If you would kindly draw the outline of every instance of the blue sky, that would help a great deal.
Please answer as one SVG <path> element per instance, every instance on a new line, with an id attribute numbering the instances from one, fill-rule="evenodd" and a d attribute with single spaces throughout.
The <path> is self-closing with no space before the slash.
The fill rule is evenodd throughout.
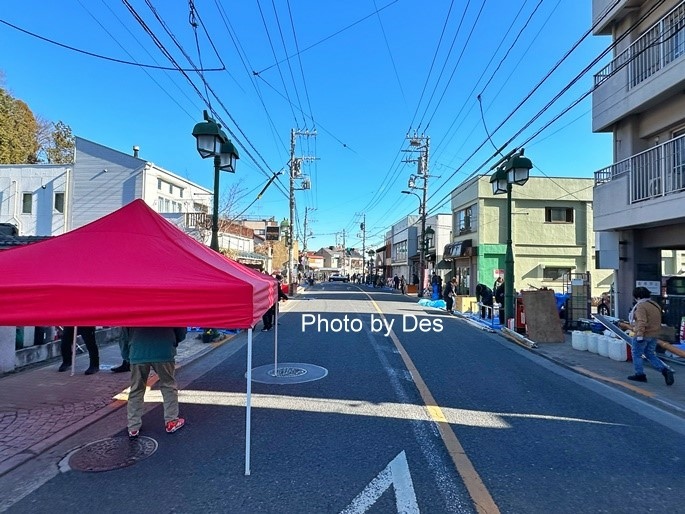
<path id="1" fill-rule="evenodd" d="M 388 226 L 405 215 L 417 213 L 418 198 L 401 194 L 417 165 L 400 162 L 408 157 L 406 135 L 415 131 L 431 138 L 428 214 L 449 211 L 448 193 L 473 174 L 486 172 L 494 161 L 494 146 L 487 140 L 478 100 L 479 93 L 486 127 L 497 147 L 514 138 L 506 151 L 525 143 L 526 154 L 534 163 L 533 175 L 588 177 L 611 162 L 611 136 L 591 133 L 591 95 L 547 127 L 543 127 L 592 88 L 592 77 L 608 59 L 597 64 L 543 113 L 537 114 L 611 43 L 608 37 L 587 36 L 553 73 L 548 74 L 591 26 L 591 0 L 435 0 L 419 3 L 408 0 L 258 0 L 195 0 L 193 17 L 188 2 L 151 0 L 2 0 L 0 20 L 59 43 L 102 56 L 145 65 L 174 67 L 134 16 L 138 16 L 185 73 L 118 63 L 59 47 L 0 23 L 0 66 L 6 88 L 42 118 L 68 123 L 76 135 L 125 152 L 140 145 L 141 157 L 211 189 L 213 185 L 212 163 L 198 156 L 191 130 L 209 104 L 231 133 L 241 156 L 235 174 L 221 174 L 222 202 L 236 183 L 238 198 L 230 212 L 282 219 L 288 216 L 287 177 L 291 129 L 316 131 L 317 137 L 298 138 L 295 155 L 317 157 L 302 169 L 312 182 L 312 190 L 296 191 L 297 221 L 300 232 L 308 210 L 311 250 L 341 241 L 345 229 L 347 246 L 361 247 L 359 221 L 366 215 L 367 246 L 380 244 Z M 272 172 L 285 171 L 259 201 L 254 200 Z M 203 73 L 207 87 L 192 67 L 227 68 Z M 513 112 L 540 81 L 541 85 L 519 109 Z M 536 121 L 516 136 L 536 116 Z"/>

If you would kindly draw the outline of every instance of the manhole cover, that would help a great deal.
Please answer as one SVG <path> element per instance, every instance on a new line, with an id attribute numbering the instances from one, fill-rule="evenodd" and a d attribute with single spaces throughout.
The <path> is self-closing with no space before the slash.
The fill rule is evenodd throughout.
<path id="1" fill-rule="evenodd" d="M 156 440 L 148 437 L 141 436 L 131 441 L 128 437 L 108 438 L 91 443 L 75 451 L 69 459 L 69 467 L 74 470 L 88 472 L 99 472 L 117 469 L 132 465 L 152 455 L 156 450 L 158 445 Z"/>
<path id="2" fill-rule="evenodd" d="M 252 381 L 261 383 L 272 384 L 293 384 L 313 381 L 326 377 L 328 372 L 326 368 L 310 364 L 300 363 L 280 363 L 276 367 L 272 364 L 257 367 L 252 370 Z"/>
<path id="3" fill-rule="evenodd" d="M 268 373 L 272 376 L 277 377 L 297 377 L 306 374 L 307 370 L 303 368 L 287 367 L 278 367 L 274 371 L 273 367 Z"/>

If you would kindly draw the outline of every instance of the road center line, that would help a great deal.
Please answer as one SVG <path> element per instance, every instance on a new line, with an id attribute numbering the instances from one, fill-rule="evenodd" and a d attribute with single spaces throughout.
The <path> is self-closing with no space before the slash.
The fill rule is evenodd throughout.
<path id="1" fill-rule="evenodd" d="M 474 467 L 443 413 L 410 357 L 392 329 L 389 334 L 406 367 L 409 371 L 418 390 L 430 419 L 435 422 L 441 438 L 449 454 L 473 501 L 478 512 L 491 514 L 500 513 L 499 509 Z M 385 316 L 376 302 L 367 294 L 376 311 L 386 321 Z"/>

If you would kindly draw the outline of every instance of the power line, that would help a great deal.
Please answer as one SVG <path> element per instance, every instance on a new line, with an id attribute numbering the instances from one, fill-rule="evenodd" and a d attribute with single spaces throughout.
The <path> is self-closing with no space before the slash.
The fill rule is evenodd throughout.
<path id="1" fill-rule="evenodd" d="M 196 69 L 180 69 L 172 67 L 168 67 L 146 64 L 142 64 L 137 62 L 127 61 L 91 52 L 61 43 L 19 27 L 5 20 L 0 19 L 0 23 L 26 34 L 49 43 L 72 51 L 96 58 L 127 65 L 144 68 L 179 71 L 196 71 Z M 204 72 L 222 71 L 226 68 L 210 68 L 201 70 Z"/>

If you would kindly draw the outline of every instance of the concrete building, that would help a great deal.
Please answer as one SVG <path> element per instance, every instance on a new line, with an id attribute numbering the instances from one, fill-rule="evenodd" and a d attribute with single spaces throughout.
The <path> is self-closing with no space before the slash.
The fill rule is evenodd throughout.
<path id="1" fill-rule="evenodd" d="M 675 252 L 685 250 L 685 94 L 685 2 L 674 0 L 659 2 L 652 0 L 593 0 L 593 26 L 595 35 L 611 35 L 615 46 L 612 61 L 594 77 L 596 88 L 593 94 L 593 131 L 613 133 L 613 163 L 595 173 L 594 202 L 594 228 L 598 232 L 599 266 L 616 271 L 615 303 L 617 315 L 625 318 L 632 303 L 632 290 L 637 285 L 645 285 L 656 295 L 661 295 L 662 251 Z"/>
<path id="2" fill-rule="evenodd" d="M 390 277 L 398 276 L 399 277 L 404 276 L 406 280 L 407 284 L 411 284 L 412 272 L 413 267 L 410 257 L 416 255 L 418 251 L 419 216 L 415 215 L 409 215 L 392 225 L 390 232 Z"/>
<path id="3" fill-rule="evenodd" d="M 546 287 L 561 293 L 571 276 L 591 272 L 592 296 L 597 297 L 611 287 L 612 271 L 595 269 L 595 241 L 593 227 L 592 179 L 548 177 L 531 177 L 526 184 L 512 188 L 512 239 L 514 258 L 514 290 Z M 475 286 L 481 282 L 491 288 L 498 276 L 503 276 L 505 267 L 507 195 L 493 195 L 489 176 L 480 176 L 467 181 L 452 192 L 453 242 L 445 247 L 443 258 L 451 264 L 453 276 L 457 277 L 461 294 L 475 295 Z"/>

